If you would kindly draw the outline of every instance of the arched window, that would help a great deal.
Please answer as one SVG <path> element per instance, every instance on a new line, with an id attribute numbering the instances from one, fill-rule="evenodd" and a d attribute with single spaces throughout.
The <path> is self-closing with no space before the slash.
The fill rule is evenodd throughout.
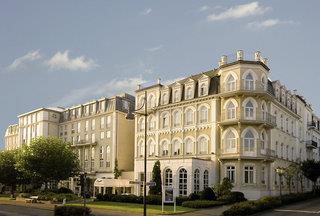
<path id="1" fill-rule="evenodd" d="M 180 155 L 181 153 L 181 144 L 179 140 L 175 140 L 173 143 L 173 155 Z"/>
<path id="2" fill-rule="evenodd" d="M 193 114 L 193 110 L 192 109 L 188 109 L 185 114 L 185 123 L 186 125 L 190 125 L 193 124 L 193 118 L 194 120 Z"/>
<path id="3" fill-rule="evenodd" d="M 180 99 L 179 90 L 175 90 L 174 93 L 174 102 L 176 102 L 180 101 Z"/>
<path id="4" fill-rule="evenodd" d="M 234 76 L 230 74 L 226 80 L 226 91 L 234 91 L 236 88 L 236 82 L 234 77 L 232 77 Z"/>
<path id="5" fill-rule="evenodd" d="M 193 143 L 192 139 L 188 138 L 185 142 L 186 147 L 185 148 L 185 152 L 188 156 L 188 154 L 193 154 Z"/>
<path id="6" fill-rule="evenodd" d="M 141 98 L 140 96 L 139 103 L 139 107 L 145 106 L 144 105 L 145 101 L 145 97 L 143 95 Z"/>
<path id="7" fill-rule="evenodd" d="M 236 137 L 233 131 L 230 130 L 226 133 L 225 138 L 225 151 L 228 152 L 234 152 L 236 149 Z"/>
<path id="8" fill-rule="evenodd" d="M 148 129 L 150 130 L 154 130 L 155 128 L 155 123 L 156 125 L 155 120 L 156 119 L 152 116 L 150 116 L 148 120 L 148 125 L 149 125 Z"/>
<path id="9" fill-rule="evenodd" d="M 208 122 L 208 110 L 206 106 L 202 106 L 199 111 L 199 115 L 200 123 L 204 123 Z"/>
<path id="10" fill-rule="evenodd" d="M 141 140 L 138 145 L 137 148 L 137 156 L 139 157 L 143 157 L 144 155 L 144 142 L 145 141 Z"/>
<path id="11" fill-rule="evenodd" d="M 194 193 L 199 193 L 200 191 L 200 173 L 199 169 L 196 169 L 194 172 Z"/>
<path id="12" fill-rule="evenodd" d="M 162 116 L 162 120 L 161 125 L 162 123 L 162 128 L 164 129 L 169 127 L 169 120 L 168 113 L 163 113 Z"/>
<path id="13" fill-rule="evenodd" d="M 205 170 L 203 176 L 203 189 L 204 189 L 209 187 L 209 174 L 208 170 Z"/>
<path id="14" fill-rule="evenodd" d="M 231 101 L 230 101 L 227 106 L 227 111 L 226 115 L 227 113 L 226 118 L 229 119 L 235 119 L 236 117 L 236 109 L 234 103 Z"/>
<path id="15" fill-rule="evenodd" d="M 149 156 L 154 156 L 155 154 L 156 148 L 155 150 L 156 146 L 154 142 L 152 141 L 154 140 L 149 140 L 148 144 L 149 150 Z"/>
<path id="16" fill-rule="evenodd" d="M 262 115 L 263 120 L 266 120 L 267 118 L 267 109 L 265 104 L 264 103 L 261 105 Z"/>
<path id="17" fill-rule="evenodd" d="M 172 186 L 172 175 L 173 177 L 172 173 L 172 170 L 170 169 L 166 169 L 165 171 L 164 182 L 165 186 Z"/>
<path id="18" fill-rule="evenodd" d="M 192 97 L 192 87 L 188 87 L 186 90 L 186 99 L 191 99 Z"/>
<path id="19" fill-rule="evenodd" d="M 261 149 L 265 149 L 266 145 L 266 136 L 265 132 L 262 132 L 261 135 Z"/>
<path id="20" fill-rule="evenodd" d="M 179 170 L 179 196 L 187 196 L 187 180 L 188 176 L 187 175 L 187 171 L 183 168 Z"/>
<path id="21" fill-rule="evenodd" d="M 207 154 L 208 152 L 208 141 L 205 137 L 201 137 L 198 142 L 198 153 L 201 154 Z"/>
<path id="22" fill-rule="evenodd" d="M 254 107 L 252 102 L 250 101 L 248 101 L 245 106 L 245 117 L 249 119 L 252 119 L 254 116 Z"/>
<path id="23" fill-rule="evenodd" d="M 180 111 L 177 110 L 173 112 L 173 126 L 176 127 L 180 126 L 181 122 L 181 116 Z"/>
<path id="24" fill-rule="evenodd" d="M 206 85 L 205 83 L 202 83 L 200 87 L 200 96 L 203 96 L 207 94 L 207 90 Z"/>
<path id="25" fill-rule="evenodd" d="M 148 108 L 152 108 L 155 107 L 155 98 L 153 94 L 151 94 L 148 99 Z"/>
<path id="26" fill-rule="evenodd" d="M 141 131 L 139 132 L 144 131 L 145 127 L 144 117 L 143 119 L 142 116 L 139 120 L 138 125 L 138 131 Z"/>
<path id="27" fill-rule="evenodd" d="M 244 138 L 244 151 L 247 152 L 253 152 L 254 150 L 255 145 L 254 140 L 254 136 L 251 130 L 249 130 L 245 133 Z"/>
<path id="28" fill-rule="evenodd" d="M 262 76 L 261 81 L 262 87 L 265 91 L 267 87 L 267 84 L 266 77 L 264 76 Z"/>
<path id="29" fill-rule="evenodd" d="M 162 155 L 164 156 L 168 156 L 169 154 L 169 145 L 167 141 L 165 139 L 162 143 Z"/>
<path id="30" fill-rule="evenodd" d="M 251 73 L 248 73 L 245 78 L 245 90 L 253 90 L 254 88 L 254 82 L 253 77 Z"/>
<path id="31" fill-rule="evenodd" d="M 162 96 L 162 103 L 163 105 L 167 103 L 168 101 L 168 94 L 166 93 L 165 92 Z"/>

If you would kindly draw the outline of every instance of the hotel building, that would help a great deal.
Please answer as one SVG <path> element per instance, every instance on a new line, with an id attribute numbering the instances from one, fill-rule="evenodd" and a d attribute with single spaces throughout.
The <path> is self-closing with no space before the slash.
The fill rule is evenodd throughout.
<path id="1" fill-rule="evenodd" d="M 319 159 L 319 149 L 320 133 L 319 120 L 306 100 L 295 91 L 290 91 L 278 81 L 271 81 L 269 77 L 270 70 L 267 64 L 267 59 L 261 57 L 261 52 L 254 52 L 254 60 L 245 60 L 243 51 L 238 51 L 231 61 L 226 55 L 221 57 L 218 68 L 194 75 L 167 85 L 163 85 L 159 82 L 150 86 L 138 86 L 136 93 L 136 110 L 146 105 L 148 110 L 147 125 L 147 181 L 151 181 L 154 162 L 159 160 L 161 165 L 162 178 L 164 186 L 173 186 L 175 196 L 185 196 L 193 192 L 196 193 L 221 181 L 224 177 L 228 177 L 234 185 L 233 190 L 243 192 L 248 199 L 254 199 L 267 195 L 275 195 L 279 193 L 279 183 L 289 190 L 284 181 L 280 183 L 278 174 L 274 171 L 278 167 L 286 167 L 291 163 L 308 159 Z M 143 162 L 144 150 L 144 116 L 137 114 L 135 118 L 135 153 L 134 176 L 135 180 L 143 180 L 144 174 Z M 143 193 L 143 186 L 135 186 L 135 192 L 138 196 Z M 310 181 L 305 181 L 305 190 L 311 187 Z M 292 188 L 300 187 L 297 182 L 293 182 Z M 147 94 L 147 104 L 143 104 L 145 93 Z"/>
<path id="2" fill-rule="evenodd" d="M 112 184 L 118 187 L 120 193 L 131 192 L 131 186 L 128 181 L 133 179 L 133 173 L 134 129 L 134 120 L 126 118 L 127 113 L 134 109 L 134 97 L 128 94 L 121 95 L 109 98 L 104 98 L 68 108 L 41 108 L 18 116 L 19 124 L 10 126 L 8 128 L 5 135 L 5 148 L 9 150 L 18 148 L 25 144 L 29 145 L 32 139 L 41 136 L 48 137 L 50 136 L 59 137 L 63 140 L 69 142 L 73 149 L 78 155 L 80 162 L 81 170 L 86 173 L 89 178 L 94 180 L 99 179 L 98 186 L 95 193 L 112 191 L 116 188 L 106 188 L 106 184 Z M 76 192 L 80 191 L 78 184 L 78 178 L 70 178 L 70 180 L 64 182 L 64 186 L 68 187 Z M 114 176 L 113 171 L 117 160 L 119 170 L 122 170 L 121 180 L 112 183 Z M 92 183 L 91 192 L 94 188 Z"/>

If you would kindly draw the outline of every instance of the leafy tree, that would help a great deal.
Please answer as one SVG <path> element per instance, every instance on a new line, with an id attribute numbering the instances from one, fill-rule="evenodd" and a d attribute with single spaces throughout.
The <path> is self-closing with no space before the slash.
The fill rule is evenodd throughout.
<path id="1" fill-rule="evenodd" d="M 303 186 L 304 178 L 305 178 L 303 172 L 301 168 L 301 163 L 299 162 L 300 163 L 295 163 L 294 165 L 296 170 L 295 174 L 295 178 L 297 182 L 297 192 L 299 192 L 298 182 L 299 184 L 300 182 L 301 191 L 303 194 L 304 190 L 303 192 L 304 184 Z"/>
<path id="2" fill-rule="evenodd" d="M 118 165 L 118 161 L 116 158 L 115 161 L 114 174 L 114 178 L 117 179 L 121 176 L 122 172 L 123 171 L 119 170 Z"/>
<path id="3" fill-rule="evenodd" d="M 156 183 L 156 185 L 154 186 L 150 186 L 149 194 L 156 195 L 161 195 L 162 193 L 162 188 L 161 175 L 160 162 L 161 161 L 157 160 L 154 165 L 153 167 L 152 176 L 152 181 Z"/>
<path id="4" fill-rule="evenodd" d="M 284 168 L 284 175 L 283 175 L 286 180 L 288 186 L 289 192 L 290 194 L 291 192 L 291 188 L 293 179 L 296 173 L 297 169 L 296 165 L 293 163 L 291 164 L 286 168 Z"/>
<path id="5" fill-rule="evenodd" d="M 222 183 L 220 183 L 214 186 L 214 190 L 215 194 L 219 197 L 225 196 L 230 194 L 233 187 L 233 185 L 229 179 L 230 178 L 223 178 Z"/>
<path id="6" fill-rule="evenodd" d="M 80 169 L 79 162 L 76 154 L 74 153 L 69 144 L 56 137 L 40 137 L 32 140 L 29 146 L 25 145 L 22 150 L 17 163 L 17 168 L 21 171 L 28 174 L 32 180 L 41 182 L 45 184 L 45 188 L 47 189 L 48 183 L 62 181 L 60 180 L 65 180 L 71 176 L 77 175 Z"/>
<path id="7" fill-rule="evenodd" d="M 311 160 L 307 160 L 303 162 L 302 161 L 301 167 L 302 173 L 303 171 L 304 176 L 313 182 L 313 190 L 315 193 L 317 179 L 320 177 L 320 163 L 319 161 Z"/>
<path id="8" fill-rule="evenodd" d="M 23 175 L 15 166 L 16 164 L 16 158 L 15 156 L 17 152 L 17 150 L 13 151 L 4 151 L 0 152 L 0 183 L 7 186 L 11 187 L 11 192 L 12 196 L 14 196 L 14 192 L 17 185 L 23 183 L 24 180 Z"/>

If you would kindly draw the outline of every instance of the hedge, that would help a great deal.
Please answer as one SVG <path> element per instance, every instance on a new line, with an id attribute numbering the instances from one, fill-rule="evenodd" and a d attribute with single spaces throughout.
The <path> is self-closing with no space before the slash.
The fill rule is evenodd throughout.
<path id="1" fill-rule="evenodd" d="M 82 199 L 77 196 L 78 195 L 68 193 L 64 194 L 58 194 L 51 192 L 43 192 L 39 194 L 34 194 L 39 196 L 39 200 L 47 201 L 62 202 L 64 198 L 65 199 L 68 201 L 72 201 Z"/>
<path id="2" fill-rule="evenodd" d="M 115 202 L 134 203 L 138 203 L 142 204 L 143 202 L 143 198 L 142 196 L 130 195 L 125 195 L 105 194 L 103 195 L 98 193 L 96 197 L 98 201 L 106 201 Z M 157 205 L 161 205 L 162 203 L 162 199 L 161 195 L 148 195 L 146 198 L 146 203 L 148 204 Z M 188 197 L 176 197 L 176 205 L 183 205 L 181 204 L 185 201 L 188 201 Z"/>
<path id="3" fill-rule="evenodd" d="M 195 200 L 193 201 L 186 201 L 182 203 L 183 208 L 184 207 L 191 208 L 207 208 L 211 207 L 220 206 L 228 203 L 221 201 L 204 200 Z"/>
<path id="4" fill-rule="evenodd" d="M 284 204 L 288 204 L 300 201 L 306 200 L 317 196 L 311 193 L 305 193 L 303 194 L 293 194 L 283 195 L 282 198 L 282 202 L 280 198 L 281 197 L 275 197 L 267 196 L 255 201 L 247 201 L 234 204 L 231 208 L 223 212 L 223 216 L 242 216 L 251 215 L 259 212 L 262 211 L 275 208 Z"/>
<path id="5" fill-rule="evenodd" d="M 84 214 L 88 216 L 93 216 L 93 214 L 91 214 L 91 209 L 87 207 L 86 208 L 78 206 L 56 206 L 54 209 L 54 216 L 79 216 Z"/>
<path id="6" fill-rule="evenodd" d="M 223 196 L 218 198 L 218 201 L 225 201 L 229 203 L 233 203 L 246 201 L 246 199 L 243 193 L 242 192 L 234 191 L 230 193 L 231 194 L 225 195 Z"/>

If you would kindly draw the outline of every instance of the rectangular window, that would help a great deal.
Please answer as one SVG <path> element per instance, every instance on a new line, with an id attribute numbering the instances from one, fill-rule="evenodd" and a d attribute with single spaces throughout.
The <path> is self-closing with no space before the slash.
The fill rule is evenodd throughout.
<path id="1" fill-rule="evenodd" d="M 100 126 L 100 128 L 104 128 L 105 124 L 105 117 L 101 117 Z"/>
<path id="2" fill-rule="evenodd" d="M 265 174 L 266 174 L 265 171 L 265 167 L 262 167 L 261 170 L 261 184 L 266 184 L 265 177 L 266 179 Z"/>
<path id="3" fill-rule="evenodd" d="M 91 139 L 92 143 L 95 143 L 96 139 L 95 141 L 95 136 L 94 132 L 91 136 Z"/>
<path id="4" fill-rule="evenodd" d="M 107 116 L 107 127 L 111 127 L 111 116 Z"/>
<path id="5" fill-rule="evenodd" d="M 88 131 L 89 127 L 89 122 L 90 121 L 86 120 L 85 125 L 85 131 Z"/>
<path id="6" fill-rule="evenodd" d="M 255 183 L 254 182 L 254 167 L 252 166 L 245 166 L 244 169 L 244 183 L 251 184 Z"/>
<path id="7" fill-rule="evenodd" d="M 77 133 L 80 133 L 81 127 L 81 122 L 78 122 L 77 127 Z"/>
<path id="8" fill-rule="evenodd" d="M 91 125 L 91 129 L 94 130 L 95 130 L 95 119 L 92 119 Z"/>
<path id="9" fill-rule="evenodd" d="M 233 166 L 227 166 L 227 173 L 226 177 L 233 183 L 235 183 L 235 167 Z"/>
<path id="10" fill-rule="evenodd" d="M 111 131 L 107 131 L 106 136 L 106 138 L 110 138 L 111 136 Z"/>
<path id="11" fill-rule="evenodd" d="M 100 138 L 101 140 L 104 139 L 105 135 L 103 130 L 100 134 Z"/>

